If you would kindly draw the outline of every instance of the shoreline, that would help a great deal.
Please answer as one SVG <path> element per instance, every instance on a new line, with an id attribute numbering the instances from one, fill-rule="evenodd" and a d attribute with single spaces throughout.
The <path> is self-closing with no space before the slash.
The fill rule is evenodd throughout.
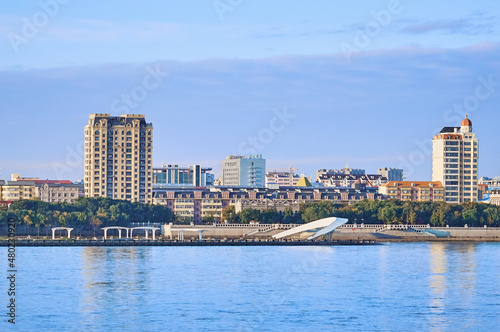
<path id="1" fill-rule="evenodd" d="M 407 237 L 403 238 L 392 238 L 376 239 L 360 236 L 353 238 L 333 239 L 329 241 L 324 240 L 320 241 L 294 240 L 259 240 L 241 239 L 211 240 L 188 240 L 182 241 L 172 240 L 147 240 L 143 239 L 135 240 L 126 240 L 122 239 L 110 240 L 19 240 L 15 242 L 15 247 L 125 247 L 148 246 L 175 247 L 202 246 L 304 246 L 348 246 L 371 245 L 382 245 L 385 243 L 406 243 L 439 242 L 458 243 L 462 242 L 469 243 L 493 243 L 500 242 L 500 238 L 496 237 L 482 237 L 438 238 Z M 10 245 L 7 239 L 0 242 L 0 247 L 6 247 Z"/>
<path id="2" fill-rule="evenodd" d="M 27 240 L 15 241 L 15 247 L 107 247 L 149 246 L 185 247 L 183 246 L 318 246 L 373 245 L 379 245 L 380 243 L 370 240 L 343 240 L 321 241 L 287 240 L 283 241 L 274 240 L 235 240 L 231 239 L 227 240 L 187 240 L 183 241 L 147 240 L 120 240 Z M 0 242 L 0 247 L 5 247 L 9 246 L 9 242 L 5 240 Z"/>

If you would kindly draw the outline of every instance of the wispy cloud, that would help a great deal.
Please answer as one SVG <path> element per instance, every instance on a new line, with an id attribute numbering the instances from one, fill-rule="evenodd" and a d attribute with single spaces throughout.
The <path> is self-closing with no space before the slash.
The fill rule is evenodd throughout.
<path id="1" fill-rule="evenodd" d="M 438 31 L 443 30 L 441 31 L 455 32 L 462 31 L 466 28 L 469 27 L 469 23 L 463 19 L 457 20 L 444 20 L 430 21 L 423 23 L 411 25 L 404 28 L 401 31 L 414 34 L 421 34 L 433 31 Z"/>
<path id="2" fill-rule="evenodd" d="M 363 52 L 356 61 L 356 66 L 345 66 L 339 54 L 300 56 L 285 56 L 257 59 L 215 59 L 188 62 L 158 61 L 161 71 L 170 73 L 163 85 L 134 111 L 145 115 L 155 126 L 155 165 L 185 161 L 192 163 L 206 161 L 207 165 L 218 169 L 224 156 L 237 151 L 239 143 L 255 135 L 268 125 L 274 109 L 287 106 L 298 118 L 261 151 L 274 167 L 284 167 L 292 163 L 303 172 L 313 176 L 315 169 L 341 167 L 348 161 L 352 166 L 373 170 L 395 163 L 394 156 L 406 155 L 412 151 L 415 138 L 430 139 L 432 129 L 443 125 L 443 113 L 456 101 L 462 101 L 477 84 L 477 76 L 493 74 L 495 83 L 499 80 L 497 65 L 500 43 L 488 43 L 460 49 L 419 48 L 413 47 Z M 37 166 L 55 161 L 64 162 L 68 145 L 74 148 L 82 138 L 82 130 L 91 112 L 109 113 L 111 101 L 141 82 L 146 63 L 116 64 L 42 69 L 5 69 L 0 71 L 0 87 L 4 96 L 0 101 L 0 109 L 9 110 L 3 114 L 5 137 L 21 137 L 13 144 L 5 146 L 0 163 L 4 176 L 20 168 L 19 164 L 6 164 L 5 160 L 19 160 L 19 151 L 31 151 L 22 170 L 26 174 L 45 177 L 47 172 Z M 500 102 L 500 98 L 491 98 L 481 111 L 474 114 L 475 125 L 483 122 L 481 130 L 484 141 L 494 142 L 495 121 L 491 121 Z M 431 171 L 431 160 L 416 176 L 424 179 Z M 76 167 L 70 179 L 81 179 L 82 169 Z M 490 150 L 483 144 L 485 156 L 497 152 L 493 143 Z M 210 150 L 202 142 L 208 135 L 210 139 Z M 180 138 L 183 144 L 175 144 Z"/>
<path id="3" fill-rule="evenodd" d="M 489 33 L 493 31 L 498 27 L 499 17 L 492 15 L 486 15 L 482 13 L 476 13 L 466 17 L 455 19 L 450 19 L 428 20 L 423 22 L 419 22 L 407 20 L 400 20 L 399 22 L 402 27 L 400 31 L 405 33 L 414 34 L 424 34 L 438 31 L 451 34 L 467 34 L 471 35 Z"/>

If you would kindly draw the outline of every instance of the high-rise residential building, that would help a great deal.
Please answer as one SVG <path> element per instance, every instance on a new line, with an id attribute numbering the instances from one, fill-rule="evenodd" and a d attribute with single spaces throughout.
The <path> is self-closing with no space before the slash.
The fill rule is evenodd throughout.
<path id="1" fill-rule="evenodd" d="M 377 174 L 382 176 L 383 177 L 387 178 L 388 181 L 404 181 L 404 173 L 403 169 L 394 168 L 390 168 L 384 167 L 386 168 L 382 168 L 378 169 Z"/>
<path id="2" fill-rule="evenodd" d="M 262 157 L 262 155 L 252 155 L 247 157 L 243 156 L 229 156 L 222 162 L 222 186 L 239 186 L 256 187 L 261 188 L 265 187 L 265 181 L 266 161 Z"/>
<path id="3" fill-rule="evenodd" d="M 127 114 L 119 116 L 110 116 L 110 114 L 91 114 L 88 123 L 85 127 L 85 174 L 84 179 L 85 193 L 86 197 L 107 197 L 135 202 L 152 203 L 152 170 L 153 132 L 153 127 L 151 123 L 147 123 L 144 115 Z"/>
<path id="4" fill-rule="evenodd" d="M 478 201 L 478 167 L 479 151 L 478 140 L 473 130 L 471 121 L 467 116 L 462 122 L 460 127 L 446 127 L 437 135 L 433 138 L 433 181 L 440 181 L 445 186 L 445 201 L 449 203 L 461 203 L 467 201 Z"/>
<path id="5" fill-rule="evenodd" d="M 210 173 L 212 168 L 201 167 L 201 165 L 194 165 L 186 167 L 179 167 L 179 165 L 162 165 L 162 168 L 153 168 L 153 184 L 155 187 L 159 187 L 163 185 L 176 186 L 174 185 L 186 186 L 205 187 L 214 185 L 214 174 Z"/>

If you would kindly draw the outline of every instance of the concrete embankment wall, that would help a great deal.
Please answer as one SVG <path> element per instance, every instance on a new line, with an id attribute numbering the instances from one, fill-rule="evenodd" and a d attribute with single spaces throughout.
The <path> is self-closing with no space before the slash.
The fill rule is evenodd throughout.
<path id="1" fill-rule="evenodd" d="M 405 230 L 377 229 L 379 230 L 362 228 L 344 228 L 340 229 L 335 233 L 334 238 L 341 239 L 350 239 L 354 238 L 365 239 L 394 240 L 413 241 L 427 241 L 450 240 L 491 241 L 500 241 L 500 228 L 464 228 L 431 227 L 429 228 L 422 228 L 423 233 Z"/>
<path id="2" fill-rule="evenodd" d="M 448 232 L 451 237 L 471 238 L 480 237 L 495 237 L 500 238 L 500 228 L 431 228 L 435 230 L 442 232 Z"/>
<path id="3" fill-rule="evenodd" d="M 225 226 L 215 226 L 211 225 L 195 226 L 187 226 L 173 225 L 170 229 L 168 225 L 164 225 L 162 230 L 162 234 L 165 238 L 170 236 L 169 230 L 171 229 L 173 237 L 177 239 L 180 230 L 184 230 L 184 238 L 198 238 L 199 234 L 196 230 L 200 229 L 204 230 L 203 234 L 203 238 L 241 238 L 246 237 L 269 238 L 273 235 L 283 231 L 284 230 L 272 229 L 270 225 L 258 226 L 243 225 Z M 192 228 L 195 231 L 187 231 Z M 264 231 L 258 232 L 259 229 Z"/>
<path id="4" fill-rule="evenodd" d="M 422 233 L 405 230 L 381 229 L 382 224 L 377 227 L 357 227 L 345 226 L 336 230 L 332 235 L 334 239 L 349 239 L 386 240 L 397 239 L 414 241 L 437 240 L 441 238 L 455 239 L 474 240 L 480 241 L 485 240 L 496 240 L 500 241 L 500 228 L 431 228 L 421 228 L 426 233 Z M 266 230 L 265 228 L 270 226 L 261 226 L 241 225 L 225 227 L 211 225 L 195 227 L 174 225 L 172 228 L 174 238 L 178 237 L 178 230 L 191 228 L 196 229 L 204 229 L 203 238 L 241 238 L 245 237 L 254 238 L 270 238 L 275 234 L 284 231 L 284 229 L 276 229 Z M 198 238 L 198 232 L 184 232 L 184 238 Z M 259 232 L 254 232 L 259 228 L 265 231 Z M 304 236 L 310 236 L 312 233 L 305 233 Z M 169 236 L 165 232 L 163 236 Z"/>

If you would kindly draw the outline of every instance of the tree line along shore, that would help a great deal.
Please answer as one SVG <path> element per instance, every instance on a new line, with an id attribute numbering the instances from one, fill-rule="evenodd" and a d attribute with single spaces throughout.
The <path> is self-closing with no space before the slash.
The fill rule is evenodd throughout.
<path id="1" fill-rule="evenodd" d="M 294 213 L 290 207 L 281 212 L 270 210 L 261 211 L 249 208 L 236 213 L 234 206 L 227 207 L 222 214 L 222 219 L 230 223 L 248 224 L 252 222 L 267 224 L 283 223 L 288 224 L 301 224 L 332 216 L 350 219 L 349 223 L 366 224 L 429 224 L 433 227 L 462 227 L 466 225 L 470 227 L 500 227 L 500 206 L 473 202 L 458 204 L 388 200 L 384 201 L 364 200 L 350 205 L 335 204 L 327 201 L 300 204 L 300 210 Z M 12 203 L 8 209 L 4 206 L 0 208 L 0 225 L 5 228 L 9 218 L 14 218 L 19 226 L 33 234 L 46 233 L 50 227 L 74 227 L 76 234 L 91 233 L 108 226 L 128 226 L 132 223 L 165 223 L 184 224 L 189 222 L 175 215 L 169 208 L 159 205 L 150 205 L 106 198 L 88 198 L 80 197 L 73 204 L 63 203 L 49 203 L 38 200 L 21 200 Z M 212 214 L 205 218 L 204 223 L 211 224 L 218 221 Z"/>

